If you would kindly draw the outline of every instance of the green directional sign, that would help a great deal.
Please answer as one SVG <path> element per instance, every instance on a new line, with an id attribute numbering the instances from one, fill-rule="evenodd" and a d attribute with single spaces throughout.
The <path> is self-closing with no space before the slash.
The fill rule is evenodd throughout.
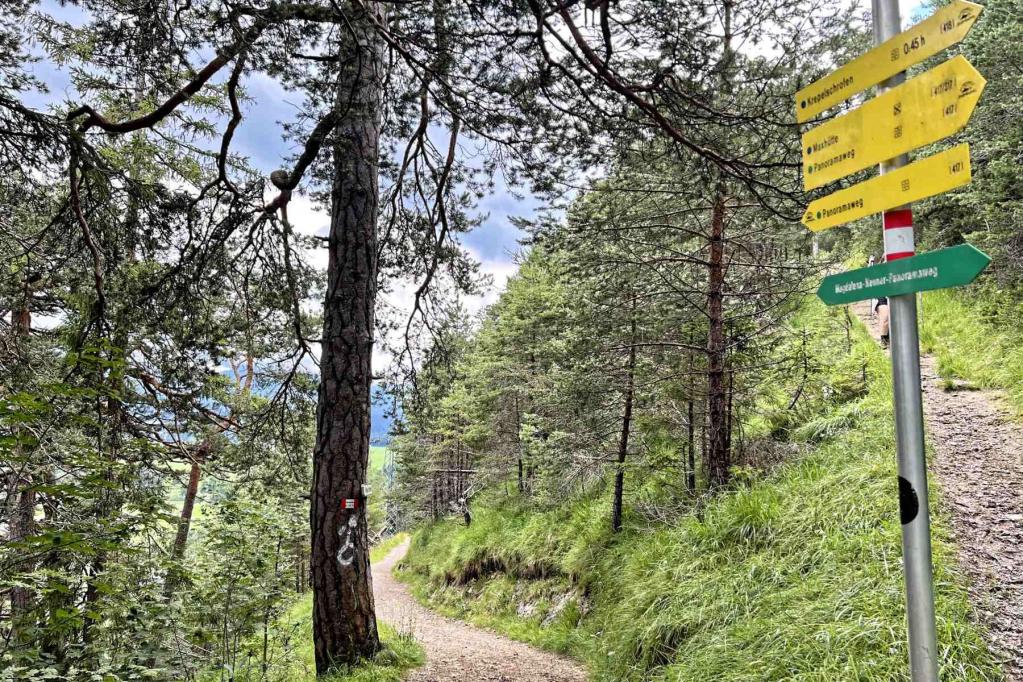
<path id="1" fill-rule="evenodd" d="M 828 305 L 838 305 L 880 297 L 904 295 L 922 291 L 960 286 L 970 283 L 983 271 L 990 261 L 988 256 L 971 245 L 959 245 L 882 264 L 825 277 L 817 292 L 821 300 Z"/>

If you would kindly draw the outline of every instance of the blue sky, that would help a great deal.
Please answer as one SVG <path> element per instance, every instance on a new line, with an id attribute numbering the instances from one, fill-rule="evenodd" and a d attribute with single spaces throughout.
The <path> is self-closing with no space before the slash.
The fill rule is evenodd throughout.
<path id="1" fill-rule="evenodd" d="M 281 122 L 294 120 L 303 102 L 299 94 L 287 91 L 274 80 L 262 74 L 254 74 L 243 83 L 252 101 L 245 108 L 245 119 L 238 129 L 233 147 L 238 152 L 248 157 L 256 167 L 268 173 L 284 165 L 282 161 L 297 152 L 297 143 L 283 140 Z M 514 255 L 519 249 L 518 240 L 524 236 L 510 221 L 511 216 L 531 216 L 540 204 L 527 191 L 517 190 L 521 200 L 509 192 L 502 178 L 497 177 L 494 192 L 480 203 L 479 211 L 487 217 L 480 227 L 462 238 L 463 243 L 481 263 L 482 270 L 492 275 L 495 285 L 489 294 L 466 302 L 473 311 L 495 300 L 499 290 L 515 269 Z M 298 231 L 325 235 L 328 220 L 322 206 L 313 205 L 305 196 L 297 196 L 290 213 Z M 403 288 L 399 287 L 399 296 L 409 293 Z"/>
<path id="2" fill-rule="evenodd" d="M 248 157 L 255 167 L 267 173 L 283 166 L 285 160 L 298 150 L 298 142 L 284 140 L 281 123 L 294 120 L 304 104 L 300 93 L 286 91 L 277 81 L 261 73 L 253 73 L 242 82 L 251 101 L 243 105 L 244 119 L 235 136 L 232 150 Z M 524 191 L 526 198 L 521 201 L 508 192 L 501 178 L 497 178 L 496 190 L 480 204 L 480 210 L 488 216 L 482 227 L 465 237 L 464 244 L 481 260 L 484 270 L 494 275 L 496 285 L 501 286 L 514 267 L 512 256 L 518 248 L 517 240 L 523 235 L 507 220 L 512 215 L 532 215 L 538 203 Z M 29 93 L 26 98 L 28 105 L 44 109 L 53 103 L 62 101 L 81 102 L 81 98 L 72 89 L 67 71 L 44 57 L 29 68 L 49 87 L 49 93 Z M 62 6 L 52 0 L 44 0 L 39 7 L 56 17 L 75 22 L 84 15 L 79 8 L 68 5 Z M 322 215 L 307 200 L 307 205 L 297 211 L 309 219 L 304 231 L 321 233 L 326 224 Z M 486 303 L 493 299 L 493 294 L 486 297 Z"/>
<path id="3" fill-rule="evenodd" d="M 293 120 L 304 104 L 301 94 L 286 91 L 279 83 L 264 74 L 256 73 L 246 78 L 243 84 L 251 101 L 244 106 L 245 117 L 235 136 L 234 151 L 249 157 L 255 167 L 267 173 L 284 165 L 282 161 L 296 152 L 297 142 L 284 140 L 280 123 Z M 487 217 L 482 227 L 464 237 L 464 244 L 481 262 L 483 270 L 493 275 L 496 290 L 479 300 L 468 302 L 471 308 L 479 308 L 495 299 L 497 291 L 515 270 L 513 257 L 518 248 L 517 241 L 523 236 L 509 221 L 510 216 L 532 216 L 540 203 L 523 190 L 519 192 L 526 197 L 521 200 L 512 195 L 498 176 L 495 191 L 481 202 L 480 209 Z M 67 72 L 44 58 L 31 68 L 50 88 L 49 94 L 33 94 L 27 99 L 30 105 L 44 108 L 52 102 L 66 99 L 76 102 L 81 100 L 70 88 Z M 304 232 L 323 234 L 327 223 L 322 207 L 315 206 L 299 195 L 293 210 L 296 228 Z M 42 9 L 58 17 L 74 21 L 82 16 L 82 11 L 74 6 L 62 6 L 53 0 L 45 0 L 41 4 Z M 900 0 L 904 25 L 919 20 L 922 3 L 918 0 Z M 857 0 L 864 5 L 870 0 Z"/>
<path id="4" fill-rule="evenodd" d="M 267 173 L 282 166 L 282 161 L 299 150 L 295 142 L 286 142 L 280 133 L 280 122 L 294 120 L 302 105 L 302 95 L 287 91 L 272 79 L 262 74 L 254 74 L 244 82 L 246 90 L 253 101 L 245 109 L 245 119 L 237 131 L 234 146 L 236 151 L 249 157 L 255 166 Z M 501 178 L 497 178 L 496 190 L 480 204 L 480 210 L 489 216 L 481 227 L 465 237 L 464 243 L 494 271 L 502 264 L 511 264 L 511 255 L 518 249 L 517 240 L 523 236 L 508 220 L 509 216 L 532 214 L 538 204 L 527 192 L 518 191 L 526 197 L 520 201 L 508 191 Z"/>

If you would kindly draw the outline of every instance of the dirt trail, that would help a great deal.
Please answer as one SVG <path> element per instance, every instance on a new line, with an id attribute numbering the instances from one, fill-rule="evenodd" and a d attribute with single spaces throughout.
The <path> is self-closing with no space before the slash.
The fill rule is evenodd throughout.
<path id="1" fill-rule="evenodd" d="M 972 580 L 970 591 L 973 604 L 990 634 L 990 643 L 1002 660 L 1006 678 L 1013 682 L 1023 682 L 1023 427 L 1010 421 L 1005 409 L 1000 406 L 997 392 L 961 389 L 946 392 L 945 383 L 938 375 L 936 358 L 924 355 L 921 359 L 924 407 L 928 440 L 935 452 L 931 472 L 937 478 L 945 505 L 950 513 L 959 563 Z M 878 339 L 878 332 L 870 316 L 869 302 L 854 305 L 855 312 Z"/>
<path id="2" fill-rule="evenodd" d="M 407 679 L 414 682 L 582 682 L 587 678 L 584 670 L 574 662 L 453 619 L 445 618 L 418 604 L 405 586 L 394 579 L 390 570 L 406 553 L 409 544 L 408 540 L 387 555 L 384 560 L 373 566 L 374 588 L 377 616 L 402 631 L 411 630 L 426 653 L 426 663 L 422 668 L 412 671 Z"/>

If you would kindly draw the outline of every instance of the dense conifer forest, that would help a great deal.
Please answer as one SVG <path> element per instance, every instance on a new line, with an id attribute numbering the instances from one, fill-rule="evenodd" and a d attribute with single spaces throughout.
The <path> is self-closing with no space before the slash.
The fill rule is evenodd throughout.
<path id="1" fill-rule="evenodd" d="M 815 233 L 800 222 L 808 201 L 876 175 L 873 168 L 807 193 L 793 94 L 873 45 L 869 5 L 823 0 L 2 0 L 0 21 L 0 680 L 484 680 L 909 680 L 892 368 L 875 303 L 827 306 L 815 295 L 822 279 L 885 255 L 879 215 Z M 916 158 L 969 142 L 973 182 L 913 205 L 917 252 L 971 243 L 992 260 L 972 285 L 918 295 L 941 680 L 1023 680 L 1023 499 L 1023 16 L 1022 0 L 990 0 L 964 41 L 910 69 L 910 77 L 961 53 L 987 79 L 981 101 L 965 130 L 913 153 Z M 945 3 L 902 4 L 904 26 L 922 21 Z M 826 121 L 869 100 L 865 91 L 818 118 Z"/>

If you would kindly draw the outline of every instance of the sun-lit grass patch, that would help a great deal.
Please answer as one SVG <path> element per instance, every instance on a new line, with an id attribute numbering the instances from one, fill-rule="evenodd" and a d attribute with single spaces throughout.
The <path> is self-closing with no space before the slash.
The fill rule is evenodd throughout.
<path id="1" fill-rule="evenodd" d="M 238 682 L 268 681 L 273 682 L 399 682 L 407 670 L 420 666 L 425 660 L 425 654 L 409 632 L 400 632 L 386 623 L 377 622 L 384 647 L 373 659 L 349 670 L 341 670 L 328 677 L 316 678 L 312 632 L 312 594 L 308 593 L 296 601 L 286 613 L 273 624 L 267 637 L 269 666 L 265 677 L 261 672 L 263 632 L 252 636 L 249 645 L 250 655 L 245 656 L 230 675 L 223 677 Z M 220 680 L 221 670 L 209 670 L 201 679 L 205 682 Z"/>
<path id="2" fill-rule="evenodd" d="M 369 468 L 372 470 L 382 470 L 386 463 L 388 454 L 388 448 L 384 446 L 370 446 L 369 453 Z"/>

